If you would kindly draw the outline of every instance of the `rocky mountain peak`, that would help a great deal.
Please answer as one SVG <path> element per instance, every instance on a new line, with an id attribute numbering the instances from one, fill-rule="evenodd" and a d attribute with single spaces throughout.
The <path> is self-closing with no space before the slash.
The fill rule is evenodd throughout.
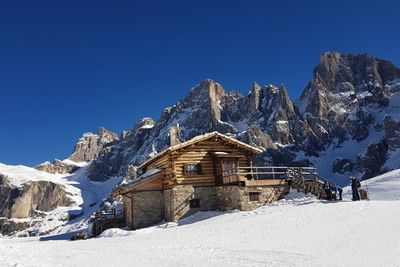
<path id="1" fill-rule="evenodd" d="M 148 117 L 144 117 L 146 118 L 142 118 L 134 127 L 133 130 L 146 129 L 150 129 L 154 127 L 155 123 L 155 122 L 152 118 Z"/>
<path id="2" fill-rule="evenodd" d="M 99 153 L 104 146 L 112 142 L 118 141 L 118 136 L 114 133 L 109 131 L 102 127 L 100 127 L 97 135 L 90 132 L 83 134 L 83 136 L 79 138 L 78 142 L 75 146 L 74 151 L 68 159 L 77 162 L 83 162 L 92 160 L 98 157 Z"/>
<path id="3" fill-rule="evenodd" d="M 278 99 L 279 107 L 282 111 L 286 113 L 286 119 L 287 119 L 295 114 L 295 111 L 293 103 L 288 94 L 286 89 L 282 84 L 279 88 Z"/>
<path id="4" fill-rule="evenodd" d="M 211 103 L 219 101 L 223 97 L 228 95 L 220 83 L 216 83 L 210 79 L 205 80 L 195 87 L 191 89 L 187 96 L 186 96 L 182 102 L 184 103 L 185 107 L 189 105 L 192 107 L 197 106 L 202 106 Z"/>
<path id="5" fill-rule="evenodd" d="M 252 93 L 256 93 L 260 91 L 261 90 L 261 86 L 256 82 L 253 82 L 251 91 Z"/>
<path id="6" fill-rule="evenodd" d="M 351 106 L 355 107 L 372 103 L 378 104 L 383 107 L 388 104 L 388 98 L 390 94 L 387 84 L 392 80 L 400 78 L 400 71 L 390 62 L 378 59 L 368 54 L 354 55 L 341 54 L 336 52 L 327 52 L 321 56 L 319 65 L 314 70 L 314 76 L 312 80 L 306 88 L 300 98 L 299 105 L 300 110 L 316 118 L 323 118 L 327 116 L 330 111 L 336 112 L 340 106 Z"/>

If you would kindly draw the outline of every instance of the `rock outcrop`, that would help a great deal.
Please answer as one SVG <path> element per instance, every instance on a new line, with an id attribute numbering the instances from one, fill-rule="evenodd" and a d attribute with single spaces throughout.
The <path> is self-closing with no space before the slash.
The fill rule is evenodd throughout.
<path id="1" fill-rule="evenodd" d="M 68 164 L 63 161 L 57 160 L 57 159 L 51 163 L 50 162 L 46 162 L 36 166 L 35 167 L 36 170 L 47 172 L 53 174 L 57 174 L 55 173 L 62 174 L 72 173 L 75 171 L 79 168 L 75 165 Z"/>
<path id="2" fill-rule="evenodd" d="M 6 175 L 0 174 L 0 217 L 3 217 L 0 221 L 0 233 L 4 235 L 14 234 L 13 232 L 23 230 L 31 226 L 35 221 L 35 217 L 40 217 L 42 212 L 48 212 L 60 206 L 67 206 L 72 204 L 72 202 L 65 190 L 58 184 L 48 181 L 36 181 L 23 185 L 23 187 L 16 187 L 10 183 L 10 179 Z M 23 221 L 25 220 L 19 221 L 14 219 L 26 219 L 31 218 L 31 220 Z"/>
<path id="3" fill-rule="evenodd" d="M 75 162 L 83 162 L 90 161 L 97 158 L 101 150 L 107 145 L 113 142 L 118 141 L 118 136 L 114 133 L 110 132 L 103 128 L 99 128 L 98 134 L 86 133 L 80 138 L 75 146 L 73 154 L 68 158 Z"/>
<path id="4" fill-rule="evenodd" d="M 380 142 L 376 144 L 369 145 L 364 153 L 358 156 L 358 166 L 364 174 L 362 178 L 366 179 L 372 177 L 377 176 L 383 173 L 389 171 L 383 167 L 388 159 L 388 145 L 385 139 Z"/>

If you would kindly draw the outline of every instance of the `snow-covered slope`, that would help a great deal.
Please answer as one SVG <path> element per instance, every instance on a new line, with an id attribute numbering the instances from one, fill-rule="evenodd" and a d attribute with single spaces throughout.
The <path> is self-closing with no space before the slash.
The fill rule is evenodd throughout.
<path id="1" fill-rule="evenodd" d="M 6 175 L 10 178 L 11 182 L 14 186 L 20 187 L 24 184 L 34 181 L 49 181 L 59 183 L 63 183 L 64 185 L 63 175 L 59 174 L 52 174 L 45 172 L 39 171 L 35 169 L 21 165 L 14 166 L 10 165 L 7 165 L 0 163 L 0 173 Z"/>
<path id="2" fill-rule="evenodd" d="M 0 262 L 5 266 L 172 266 L 185 266 L 400 266 L 400 229 L 397 225 L 400 221 L 400 201 L 371 201 L 351 202 L 347 201 L 335 203 L 317 200 L 312 197 L 292 193 L 289 198 L 268 206 L 263 207 L 251 212 L 216 212 L 198 213 L 177 223 L 169 223 L 134 231 L 125 231 L 117 229 L 111 229 L 102 234 L 103 238 L 98 238 L 75 242 L 59 240 L 57 236 L 42 238 L 14 239 L 0 238 Z"/>
<path id="3" fill-rule="evenodd" d="M 400 201 L 400 169 L 398 169 L 384 174 L 361 182 L 362 188 L 368 191 L 370 200 L 396 200 Z M 349 186 L 344 189 L 344 195 L 351 199 L 351 187 Z"/>
<path id="4" fill-rule="evenodd" d="M 24 166 L 11 166 L 0 163 L 0 174 L 7 175 L 7 186 L 23 191 L 26 186 L 34 182 L 47 181 L 59 185 L 66 192 L 71 204 L 67 206 L 58 206 L 51 210 L 45 212 L 38 210 L 35 215 L 29 217 L 19 218 L 7 218 L 14 223 L 27 223 L 30 227 L 14 234 L 19 235 L 23 235 L 49 233 L 59 233 L 66 232 L 87 227 L 88 220 L 92 213 L 97 210 L 103 199 L 109 195 L 113 187 L 122 181 L 120 177 L 114 177 L 105 182 L 98 182 L 90 181 L 86 176 L 87 169 L 91 163 L 76 163 L 66 159 L 65 163 L 73 164 L 80 168 L 75 172 L 71 174 L 52 174 Z M 23 196 L 16 200 L 21 204 L 17 207 L 20 209 L 30 205 L 30 199 Z"/>

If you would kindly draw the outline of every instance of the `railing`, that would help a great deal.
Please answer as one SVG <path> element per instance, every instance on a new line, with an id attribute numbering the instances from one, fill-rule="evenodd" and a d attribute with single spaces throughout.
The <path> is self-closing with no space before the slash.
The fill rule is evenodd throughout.
<path id="1" fill-rule="evenodd" d="M 120 217 L 123 215 L 123 211 L 121 210 L 117 211 L 116 209 L 112 208 L 113 209 L 102 210 L 95 213 L 95 218 L 99 220 L 103 220 L 112 219 L 116 217 Z"/>
<path id="2" fill-rule="evenodd" d="M 295 170 L 299 172 L 303 175 L 305 179 L 315 179 L 317 176 L 317 172 L 315 167 L 292 167 L 274 166 L 269 167 L 239 167 L 236 174 L 241 177 L 244 177 L 244 179 L 267 180 L 268 179 L 290 179 L 290 171 Z"/>
<path id="3" fill-rule="evenodd" d="M 304 181 L 317 182 L 321 184 L 328 184 L 331 188 L 336 188 L 336 184 L 329 180 L 318 175 L 316 167 L 296 167 L 274 166 L 269 167 L 239 167 L 235 170 L 228 170 L 222 172 L 223 184 L 232 184 L 247 180 L 270 180 L 275 179 L 286 180 L 290 180 L 293 178 L 293 174 L 296 173 L 301 176 Z"/>
<path id="4" fill-rule="evenodd" d="M 121 210 L 117 210 L 114 208 L 110 208 L 112 209 L 104 209 L 95 213 L 94 220 L 91 222 L 93 223 L 92 232 L 93 236 L 97 236 L 105 230 L 112 228 L 118 228 L 124 226 L 125 226 L 125 220 L 123 217 L 123 211 Z"/>
<path id="5" fill-rule="evenodd" d="M 328 184 L 330 188 L 336 188 L 336 184 L 327 179 L 322 177 L 317 174 L 315 174 L 313 180 L 321 184 Z"/>

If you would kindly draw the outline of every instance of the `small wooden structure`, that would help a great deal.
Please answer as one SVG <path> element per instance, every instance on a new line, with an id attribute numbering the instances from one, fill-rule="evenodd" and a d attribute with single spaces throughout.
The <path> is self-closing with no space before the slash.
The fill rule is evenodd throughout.
<path id="1" fill-rule="evenodd" d="M 285 167 L 255 167 L 252 163 L 252 156 L 261 154 L 263 150 L 259 149 L 217 132 L 214 132 L 195 137 L 189 141 L 172 146 L 148 160 L 138 167 L 138 178 L 126 185 L 119 187 L 113 192 L 113 196 L 122 195 L 124 203 L 124 216 L 127 224 L 132 230 L 158 223 L 162 221 L 175 221 L 198 210 L 225 210 L 229 209 L 250 210 L 282 198 L 289 190 L 289 184 L 291 177 L 291 168 Z M 315 168 L 296 168 L 299 175 L 316 176 Z"/>
<path id="2" fill-rule="evenodd" d="M 239 167 L 252 167 L 252 161 L 251 156 L 263 153 L 260 149 L 256 148 L 217 132 L 211 133 L 196 137 L 191 140 L 171 147 L 142 164 L 138 169 L 139 172 L 146 172 L 154 168 L 159 168 L 165 171 L 162 185 L 164 189 L 169 189 L 177 185 L 182 185 L 189 184 L 195 186 L 209 186 L 226 184 L 238 182 L 237 171 Z"/>

